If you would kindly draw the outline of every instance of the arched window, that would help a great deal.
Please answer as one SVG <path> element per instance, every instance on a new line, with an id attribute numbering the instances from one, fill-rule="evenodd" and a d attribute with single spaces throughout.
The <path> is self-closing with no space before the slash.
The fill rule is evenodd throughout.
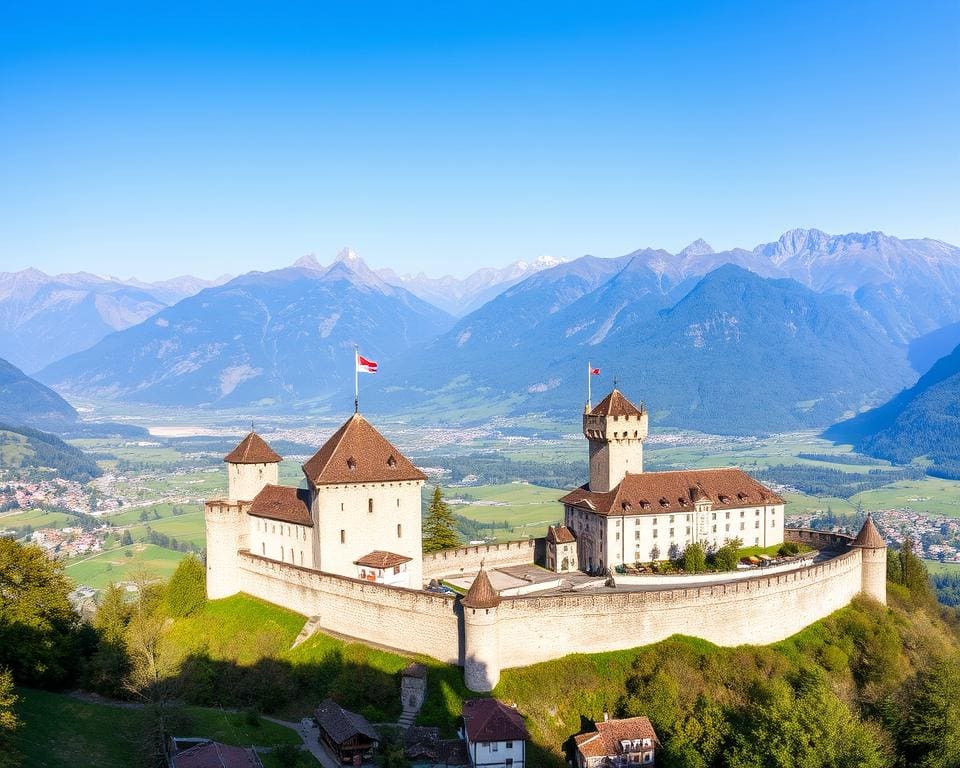
<path id="1" fill-rule="evenodd" d="M 374 502 L 373 498 L 368 498 L 368 513 L 373 513 Z"/>
<path id="2" fill-rule="evenodd" d="M 340 534 L 341 544 L 345 543 L 346 536 L 345 535 L 345 529 L 340 529 Z"/>
<path id="3" fill-rule="evenodd" d="M 398 539 L 402 537 L 402 526 L 399 522 L 397 525 L 397 537 Z"/>

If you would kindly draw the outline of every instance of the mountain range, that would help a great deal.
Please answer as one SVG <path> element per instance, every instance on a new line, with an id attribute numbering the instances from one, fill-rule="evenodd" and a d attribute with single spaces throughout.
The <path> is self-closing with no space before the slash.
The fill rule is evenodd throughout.
<path id="1" fill-rule="evenodd" d="M 0 356 L 31 372 L 74 352 L 90 347 L 108 334 L 140 323 L 161 309 L 218 282 L 186 276 L 154 283 L 103 277 L 83 272 L 50 276 L 34 268 L 13 273 L 0 272 Z"/>
<path id="2" fill-rule="evenodd" d="M 435 418 L 472 418 L 480 414 L 546 412 L 567 415 L 582 401 L 587 360 L 618 376 L 626 391 L 648 402 L 656 423 L 722 432 L 751 432 L 822 426 L 891 396 L 916 378 L 907 361 L 907 342 L 960 319 L 960 249 L 935 240 L 901 240 L 877 232 L 833 236 L 814 230 L 792 230 L 773 243 L 717 253 L 701 239 L 676 254 L 647 248 L 616 258 L 583 257 L 551 266 L 544 262 L 459 320 L 412 292 L 443 291 L 441 284 L 370 269 L 353 251 L 343 251 L 329 267 L 308 256 L 287 269 L 250 273 L 164 308 L 144 322 L 104 338 L 92 348 L 46 366 L 37 377 L 71 397 L 118 397 L 129 401 L 192 405 L 287 404 L 309 400 L 341 406 L 352 399 L 352 345 L 382 362 L 380 378 L 364 397 L 365 407 L 394 413 L 421 411 Z M 519 267 L 477 281 L 495 288 L 518 277 Z"/>
<path id="3" fill-rule="evenodd" d="M 960 479 L 960 345 L 949 354 L 939 360 L 911 387 L 901 392 L 883 405 L 832 426 L 825 432 L 825 436 L 838 442 L 851 443 L 861 452 L 900 463 L 907 463 L 922 457 L 930 462 L 930 473 Z"/>
<path id="4" fill-rule="evenodd" d="M 56 430 L 73 427 L 78 422 L 78 415 L 75 409 L 58 394 L 29 376 L 6 360 L 0 359 L 0 422 L 11 425 L 24 425 Z"/>

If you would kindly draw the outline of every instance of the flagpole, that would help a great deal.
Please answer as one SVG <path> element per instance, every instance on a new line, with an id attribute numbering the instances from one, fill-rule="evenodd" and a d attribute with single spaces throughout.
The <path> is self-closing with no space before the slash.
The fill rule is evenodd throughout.
<path id="1" fill-rule="evenodd" d="M 355 344 L 355 358 L 354 362 L 355 384 L 355 413 L 358 413 L 359 391 L 359 357 L 358 348 Z"/>
<path id="2" fill-rule="evenodd" d="M 587 409 L 588 413 L 591 410 L 592 406 L 591 379 L 592 375 L 592 364 L 588 361 L 587 379 L 588 385 L 588 392 Z"/>

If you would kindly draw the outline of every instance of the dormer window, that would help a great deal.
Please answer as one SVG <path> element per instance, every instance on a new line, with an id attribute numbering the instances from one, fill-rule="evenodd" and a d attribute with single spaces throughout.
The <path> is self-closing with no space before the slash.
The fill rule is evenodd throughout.
<path id="1" fill-rule="evenodd" d="M 664 497 L 662 497 L 659 501 L 661 507 L 667 507 L 670 505 L 668 500 Z"/>
<path id="2" fill-rule="evenodd" d="M 356 469 L 357 463 L 354 457 L 350 456 L 347 460 L 347 465 L 349 470 L 353 471 Z"/>
<path id="3" fill-rule="evenodd" d="M 392 468 L 394 468 L 395 467 L 397 463 L 395 458 L 392 454 L 388 457 L 387 461 L 387 465 Z"/>

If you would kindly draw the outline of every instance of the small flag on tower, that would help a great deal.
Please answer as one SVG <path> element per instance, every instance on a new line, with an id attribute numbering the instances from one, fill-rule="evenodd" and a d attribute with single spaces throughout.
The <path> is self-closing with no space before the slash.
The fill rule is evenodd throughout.
<path id="1" fill-rule="evenodd" d="M 592 376 L 593 375 L 600 375 L 601 371 L 600 372 L 600 368 L 592 368 L 590 372 Z"/>
<path id="2" fill-rule="evenodd" d="M 375 361 L 369 360 L 365 358 L 357 353 L 356 362 L 356 368 L 357 372 L 361 372 L 373 374 L 377 373 L 378 367 L 378 363 Z"/>

